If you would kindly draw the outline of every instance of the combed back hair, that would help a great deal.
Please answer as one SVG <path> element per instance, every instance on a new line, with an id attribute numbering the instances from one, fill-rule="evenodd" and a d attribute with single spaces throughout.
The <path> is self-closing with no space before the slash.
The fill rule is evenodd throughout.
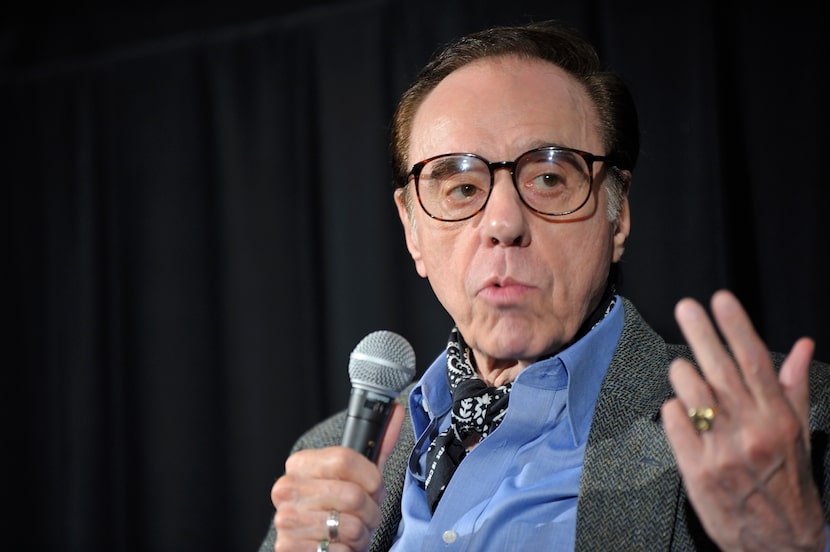
<path id="1" fill-rule="evenodd" d="M 407 156 L 415 114 L 426 97 L 443 79 L 456 70 L 470 63 L 484 58 L 514 56 L 547 61 L 563 69 L 584 87 L 598 114 L 605 152 L 593 152 L 614 159 L 610 172 L 609 201 L 609 220 L 615 220 L 623 197 L 627 191 L 629 180 L 621 171 L 633 171 L 639 152 L 639 128 L 636 108 L 630 91 L 620 76 L 605 69 L 594 47 L 576 31 L 563 23 L 554 20 L 520 25 L 495 27 L 473 33 L 451 42 L 431 59 L 404 93 L 393 116 L 390 143 L 393 178 L 396 187 L 406 187 L 412 164 L 420 160 L 409 160 Z M 405 196 L 406 205 L 411 208 L 411 193 Z"/>

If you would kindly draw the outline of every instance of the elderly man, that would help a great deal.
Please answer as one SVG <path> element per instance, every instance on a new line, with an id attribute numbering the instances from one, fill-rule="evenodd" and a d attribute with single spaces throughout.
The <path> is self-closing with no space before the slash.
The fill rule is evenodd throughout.
<path id="1" fill-rule="evenodd" d="M 262 550 L 712 550 L 827 550 L 830 513 L 830 368 L 811 361 L 813 341 L 800 339 L 786 356 L 768 353 L 736 299 L 724 290 L 713 295 L 711 309 L 728 350 L 702 307 L 690 299 L 679 302 L 674 313 L 690 346 L 668 345 L 644 322 L 631 302 L 617 294 L 614 277 L 631 227 L 628 192 L 639 147 L 636 111 L 622 80 L 603 70 L 593 48 L 572 31 L 552 22 L 483 30 L 452 43 L 426 66 L 398 104 L 392 132 L 393 165 L 398 186 L 394 196 L 412 260 L 454 322 L 446 350 L 402 396 L 386 431 L 378 465 L 338 443 L 345 419 L 342 413 L 316 427 L 301 440 L 270 494 L 277 513 Z"/>

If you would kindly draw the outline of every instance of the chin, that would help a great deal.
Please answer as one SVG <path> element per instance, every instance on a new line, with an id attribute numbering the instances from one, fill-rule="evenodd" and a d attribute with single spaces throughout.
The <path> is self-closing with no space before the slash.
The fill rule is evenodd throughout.
<path id="1" fill-rule="evenodd" d="M 511 359 L 516 361 L 530 363 L 543 356 L 553 349 L 549 346 L 550 341 L 539 342 L 528 338 L 528 336 L 539 335 L 523 331 L 515 333 L 509 332 L 496 332 L 496 334 L 486 341 L 486 349 L 492 353 L 490 356 L 505 360 Z"/>

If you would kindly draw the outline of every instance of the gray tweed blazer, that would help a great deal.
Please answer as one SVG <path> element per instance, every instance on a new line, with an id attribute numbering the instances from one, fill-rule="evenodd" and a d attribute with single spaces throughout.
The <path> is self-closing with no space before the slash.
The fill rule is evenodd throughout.
<path id="1" fill-rule="evenodd" d="M 673 455 L 660 421 L 660 407 L 673 393 L 666 374 L 670 361 L 679 356 L 692 358 L 687 346 L 666 344 L 643 319 L 629 300 L 623 298 L 624 324 L 620 340 L 600 390 L 587 443 L 577 511 L 575 549 L 581 551 L 619 550 L 632 551 L 690 551 L 717 550 L 716 546 L 708 539 L 687 499 Z M 816 362 L 811 371 L 811 431 L 813 472 L 820 491 L 826 520 L 830 524 L 830 365 Z M 399 441 L 383 472 L 388 494 L 382 506 L 383 518 L 370 547 L 371 552 L 387 551 L 393 542 L 401 516 L 400 507 L 404 477 L 409 453 L 415 444 L 408 410 Z M 339 445 L 344 428 L 346 413 L 342 411 L 312 428 L 297 441 L 293 450 Z M 273 551 L 276 534 L 270 523 L 259 552 Z M 398 402 L 408 408 L 409 387 L 398 398 Z M 778 367 L 784 355 L 773 354 L 774 361 Z"/>

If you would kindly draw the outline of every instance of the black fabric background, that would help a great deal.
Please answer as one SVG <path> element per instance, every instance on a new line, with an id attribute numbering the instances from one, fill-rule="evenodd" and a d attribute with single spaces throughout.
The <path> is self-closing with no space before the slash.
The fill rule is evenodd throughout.
<path id="1" fill-rule="evenodd" d="M 362 337 L 377 328 L 397 331 L 413 342 L 421 371 L 444 346 L 450 322 L 408 259 L 394 209 L 386 148 L 388 123 L 396 98 L 434 49 L 453 36 L 491 24 L 555 17 L 570 21 L 595 41 L 606 61 L 629 81 L 641 109 L 642 151 L 631 194 L 633 226 L 623 265 L 623 291 L 665 337 L 679 340 L 671 309 L 682 295 L 705 299 L 724 286 L 739 294 L 771 348 L 784 351 L 802 334 L 817 338 L 819 359 L 830 360 L 827 151 L 827 23 L 817 1 L 780 4 L 746 2 L 478 1 L 325 1 L 280 11 L 263 3 L 87 11 L 73 16 L 44 13 L 7 19 L 0 40 L 0 175 L 6 199 L 8 340 L 2 382 L 5 517 L 1 521 L 4 540 L 13 549 L 80 551 L 255 550 L 272 515 L 269 492 L 291 444 L 301 431 L 348 402 L 348 355 Z"/>

